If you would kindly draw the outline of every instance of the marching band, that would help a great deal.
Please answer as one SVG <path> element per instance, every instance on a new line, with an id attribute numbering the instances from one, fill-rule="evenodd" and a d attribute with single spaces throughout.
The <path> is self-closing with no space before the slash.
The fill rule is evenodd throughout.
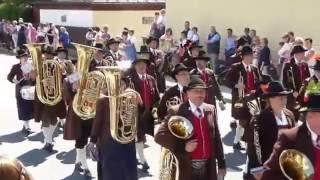
<path id="1" fill-rule="evenodd" d="M 209 67 L 210 58 L 201 50 L 201 46 L 188 41 L 183 47 L 185 51 L 178 63 L 171 65 L 172 69 L 170 75 L 176 82 L 174 86 L 167 88 L 164 74 L 165 52 L 159 49 L 159 39 L 150 36 L 146 42 L 147 46 L 137 54 L 130 67 L 122 67 L 120 62 L 126 60 L 119 51 L 120 40 L 110 38 L 105 46 L 98 43 L 94 47 L 77 44 L 73 44 L 77 52 L 77 63 L 68 60 L 68 50 L 61 47 L 55 49 L 51 46 L 43 44 L 26 44 L 26 50 L 19 50 L 16 57 L 21 61 L 12 67 L 7 79 L 16 85 L 16 95 L 19 119 L 24 122 L 22 131 L 27 137 L 31 132 L 29 121 L 33 118 L 41 124 L 45 144 L 43 150 L 53 153 L 53 135 L 59 121 L 64 130 L 64 139 L 75 141 L 76 156 L 74 164 L 75 170 L 88 177 L 92 176 L 87 163 L 88 156 L 97 162 L 98 180 L 138 180 L 137 165 L 141 165 L 144 172 L 148 172 L 149 166 L 144 153 L 146 135 L 154 136 L 155 142 L 162 146 L 160 180 L 220 180 L 225 178 L 227 166 L 218 124 L 219 116 L 216 104 L 224 111 L 226 102 L 222 94 L 214 72 Z M 232 117 L 238 121 L 233 144 L 234 150 L 247 150 L 247 160 L 246 179 L 300 179 L 320 179 L 320 145 L 319 141 L 320 127 L 320 56 L 315 56 L 316 63 L 311 68 L 315 73 L 310 78 L 309 67 L 304 61 L 305 48 L 297 45 L 292 48 L 290 61 L 284 64 L 282 75 L 282 82 L 274 81 L 252 64 L 254 52 L 249 44 L 238 46 L 236 55 L 242 61 L 233 64 L 226 76 L 225 85 L 232 90 Z M 161 123 L 155 131 L 156 122 Z M 246 148 L 240 141 L 246 141 Z M 27 60 L 30 54 L 32 63 Z M 309 166 L 300 162 L 306 161 Z"/>

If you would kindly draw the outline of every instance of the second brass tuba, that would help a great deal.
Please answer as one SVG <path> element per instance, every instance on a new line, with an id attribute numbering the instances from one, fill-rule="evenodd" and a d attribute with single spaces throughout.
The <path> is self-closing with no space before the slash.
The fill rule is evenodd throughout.
<path id="1" fill-rule="evenodd" d="M 32 59 L 33 65 L 34 68 L 37 74 L 36 79 L 36 93 L 39 100 L 41 102 L 46 105 L 53 106 L 59 103 L 62 99 L 62 73 L 60 65 L 58 61 L 54 59 L 49 59 L 45 60 L 43 59 L 41 49 L 45 44 L 41 43 L 35 43 L 33 44 L 25 44 L 29 51 Z"/>
<path id="2" fill-rule="evenodd" d="M 137 133 L 138 113 L 138 108 L 137 97 L 140 95 L 135 90 L 128 88 L 121 92 L 121 79 L 122 71 L 120 67 L 116 66 L 106 66 L 104 67 L 100 67 L 105 76 L 106 89 L 107 91 L 106 95 L 109 101 L 109 107 L 110 127 L 111 135 L 114 140 L 122 144 L 126 144 L 132 142 L 135 138 Z"/>
<path id="3" fill-rule="evenodd" d="M 89 72 L 90 61 L 94 60 L 92 56 L 97 49 L 93 47 L 73 43 L 77 50 L 78 59 L 77 64 L 77 70 L 80 75 L 80 81 L 79 83 L 80 87 L 77 92 L 74 98 L 73 103 L 73 110 L 81 119 L 86 120 L 94 117 L 96 112 L 96 102 L 100 95 L 100 91 L 104 84 L 104 76 L 102 72 L 96 71 Z"/>

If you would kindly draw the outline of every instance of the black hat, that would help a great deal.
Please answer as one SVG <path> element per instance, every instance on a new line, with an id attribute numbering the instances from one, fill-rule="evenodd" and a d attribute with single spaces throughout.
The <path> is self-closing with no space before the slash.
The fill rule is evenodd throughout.
<path id="1" fill-rule="evenodd" d="M 28 56 L 28 53 L 23 49 L 21 49 L 17 51 L 17 53 L 16 58 L 18 59 L 22 58 L 20 57 Z"/>
<path id="2" fill-rule="evenodd" d="M 263 92 L 262 97 L 267 98 L 278 96 L 286 96 L 292 93 L 293 91 L 289 89 L 285 89 L 281 83 L 276 81 L 272 81 L 274 82 L 270 82 L 266 88 L 262 90 Z"/>
<path id="3" fill-rule="evenodd" d="M 306 107 L 301 108 L 300 111 L 301 112 L 309 112 L 307 111 L 316 112 L 320 112 L 320 93 L 316 93 L 318 94 L 309 94 L 307 99 L 309 99 L 306 102 Z"/>
<path id="4" fill-rule="evenodd" d="M 67 53 L 68 51 L 68 50 L 61 46 L 60 46 L 56 49 L 56 53 L 60 52 L 64 52 Z"/>
<path id="5" fill-rule="evenodd" d="M 193 57 L 192 59 L 196 61 L 199 60 L 209 61 L 210 59 L 210 57 L 202 55 L 197 56 L 199 57 Z"/>
<path id="6" fill-rule="evenodd" d="M 42 47 L 42 53 L 45 54 L 50 54 L 54 56 L 57 55 L 56 51 L 55 51 L 53 46 L 48 46 L 46 45 Z"/>
<path id="7" fill-rule="evenodd" d="M 176 79 L 175 76 L 181 71 L 188 71 L 191 69 L 189 68 L 182 63 L 178 63 L 180 64 L 176 64 L 172 72 L 172 76 L 175 80 Z"/>
<path id="8" fill-rule="evenodd" d="M 159 43 L 159 39 L 155 37 L 151 36 L 147 38 L 149 39 L 146 40 L 146 44 L 149 44 L 153 41 L 157 41 L 155 42 Z"/>
<path id="9" fill-rule="evenodd" d="M 207 87 L 205 82 L 198 76 L 191 76 L 190 81 L 187 87 L 186 88 L 187 91 L 193 89 L 205 89 L 209 88 Z"/>
<path id="10" fill-rule="evenodd" d="M 313 66 L 309 67 L 317 71 L 320 71 L 320 55 L 316 55 L 315 57 L 314 55 L 314 59 L 316 62 Z"/>
<path id="11" fill-rule="evenodd" d="M 117 40 L 113 38 L 111 38 L 111 39 L 107 41 L 107 45 L 108 47 L 113 44 L 120 44 L 120 41 Z"/>
<path id="12" fill-rule="evenodd" d="M 263 74 L 261 75 L 261 79 L 258 83 L 258 85 L 265 84 L 267 84 L 273 81 L 271 76 Z"/>
<path id="13" fill-rule="evenodd" d="M 189 50 L 192 50 L 194 48 L 198 48 L 200 49 L 204 46 L 201 46 L 196 43 L 191 43 L 189 46 Z"/>
<path id="14" fill-rule="evenodd" d="M 243 56 L 248 55 L 252 55 L 253 53 L 253 51 L 251 47 L 249 46 L 244 46 L 241 50 L 241 55 Z"/>
<path id="15" fill-rule="evenodd" d="M 297 53 L 307 52 L 306 51 L 308 50 L 304 48 L 300 45 L 295 45 L 297 46 L 294 46 L 291 52 L 291 56 L 292 56 Z"/>
<path id="16" fill-rule="evenodd" d="M 132 64 L 134 65 L 138 63 L 139 62 L 143 62 L 147 64 L 148 66 L 150 63 L 150 53 L 148 52 L 138 52 L 136 55 L 136 59 L 134 60 Z"/>

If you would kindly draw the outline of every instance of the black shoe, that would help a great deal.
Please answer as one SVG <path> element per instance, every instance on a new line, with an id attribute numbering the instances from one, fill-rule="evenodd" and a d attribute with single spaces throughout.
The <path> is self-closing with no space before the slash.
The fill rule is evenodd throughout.
<path id="1" fill-rule="evenodd" d="M 89 169 L 84 169 L 84 176 L 88 177 L 92 177 L 92 175 Z"/>
<path id="2" fill-rule="evenodd" d="M 137 159 L 136 160 L 137 165 L 142 165 L 140 161 Z"/>
<path id="3" fill-rule="evenodd" d="M 64 127 L 64 126 L 60 121 L 58 124 L 58 128 L 59 128 L 63 129 Z"/>
<path id="4" fill-rule="evenodd" d="M 53 151 L 53 144 L 48 143 L 47 142 L 43 148 L 43 150 L 45 150 L 50 153 L 54 152 Z"/>
<path id="5" fill-rule="evenodd" d="M 232 129 L 236 129 L 237 127 L 237 122 L 236 121 L 232 121 L 231 123 L 230 121 L 230 128 Z"/>
<path id="6" fill-rule="evenodd" d="M 238 144 L 233 144 L 233 149 L 238 150 L 245 150 L 245 148 L 241 146 L 240 142 L 236 143 Z"/>
<path id="7" fill-rule="evenodd" d="M 149 166 L 146 162 L 143 164 L 142 165 L 142 171 L 147 172 L 150 167 Z"/>
<path id="8" fill-rule="evenodd" d="M 30 128 L 25 128 L 24 125 L 21 131 L 25 136 L 27 136 L 31 134 L 32 133 Z"/>
<path id="9" fill-rule="evenodd" d="M 83 170 L 81 166 L 81 163 L 79 162 L 75 164 L 75 165 L 74 171 L 77 172 L 75 171 L 79 172 L 83 172 Z"/>

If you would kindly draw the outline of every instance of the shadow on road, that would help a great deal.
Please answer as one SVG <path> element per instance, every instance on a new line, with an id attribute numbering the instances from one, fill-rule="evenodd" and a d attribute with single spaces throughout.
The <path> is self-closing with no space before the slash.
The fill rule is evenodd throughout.
<path id="1" fill-rule="evenodd" d="M 19 159 L 26 167 L 31 166 L 37 166 L 42 163 L 46 161 L 49 156 L 57 152 L 57 151 L 52 152 L 54 153 L 49 153 L 43 150 L 39 149 L 33 149 L 23 154 L 16 158 Z"/>
<path id="2" fill-rule="evenodd" d="M 239 151 L 234 151 L 236 152 L 226 154 L 225 156 L 226 162 L 228 169 L 230 169 L 232 171 L 242 171 L 242 169 L 238 167 L 246 163 L 246 153 L 243 153 Z"/>
<path id="3" fill-rule="evenodd" d="M 35 141 L 44 142 L 44 137 L 42 132 L 39 132 L 30 136 L 28 136 L 28 140 L 31 141 Z"/>
<path id="4" fill-rule="evenodd" d="M 222 139 L 223 143 L 227 146 L 233 146 L 233 142 L 235 134 L 235 129 L 232 129 L 232 131 L 229 131 Z"/>
<path id="5" fill-rule="evenodd" d="M 20 131 L 15 132 L 10 134 L 0 136 L 0 142 L 14 143 L 18 143 L 23 141 L 27 139 L 26 138 L 24 134 Z"/>
<path id="6" fill-rule="evenodd" d="M 75 149 L 73 149 L 67 152 L 64 151 L 57 154 L 56 157 L 57 159 L 61 161 L 61 163 L 66 164 L 74 164 L 75 160 L 76 152 L 75 154 Z"/>

